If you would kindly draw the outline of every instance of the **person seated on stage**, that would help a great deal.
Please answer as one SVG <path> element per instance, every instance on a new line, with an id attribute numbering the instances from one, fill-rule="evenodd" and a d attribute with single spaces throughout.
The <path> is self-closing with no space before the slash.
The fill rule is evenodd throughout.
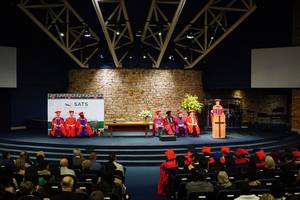
<path id="1" fill-rule="evenodd" d="M 167 111 L 166 114 L 167 116 L 165 118 L 164 123 L 165 121 L 164 126 L 164 128 L 168 134 L 169 135 L 174 135 L 175 131 L 175 120 L 173 116 L 172 115 L 171 111 Z"/>
<path id="2" fill-rule="evenodd" d="M 235 155 L 235 159 L 234 163 L 237 165 L 242 165 L 246 164 L 251 160 L 248 157 L 249 153 L 246 149 L 242 148 L 239 148 L 235 150 L 234 155 Z"/>
<path id="3" fill-rule="evenodd" d="M 178 112 L 178 116 L 175 119 L 176 130 L 176 134 L 180 136 L 185 136 L 187 132 L 187 128 L 185 122 L 185 120 L 183 116 L 183 112 Z"/>
<path id="4" fill-rule="evenodd" d="M 168 178 L 171 170 L 177 167 L 176 156 L 176 155 L 173 149 L 168 149 L 165 153 L 167 160 L 160 165 L 160 173 L 158 185 L 157 190 L 157 194 L 160 195 L 165 196 L 166 194 L 166 187 L 168 182 Z"/>
<path id="5" fill-rule="evenodd" d="M 77 135 L 77 136 L 84 137 L 82 136 L 88 137 L 92 136 L 93 132 L 89 124 L 88 123 L 87 119 L 84 117 L 84 113 L 82 112 L 80 112 L 79 115 L 80 116 L 77 121 L 76 123 Z"/>
<path id="6" fill-rule="evenodd" d="M 66 137 L 75 137 L 76 135 L 76 129 L 75 131 L 76 127 L 75 128 L 76 124 L 76 118 L 74 116 L 74 111 L 70 110 L 69 112 L 69 116 L 70 117 L 66 118 L 65 123 L 65 127 Z"/>
<path id="7" fill-rule="evenodd" d="M 200 133 L 200 129 L 198 125 L 198 120 L 196 116 L 195 115 L 193 110 L 189 110 L 189 114 L 188 116 L 185 120 L 186 124 L 187 124 L 187 128 L 189 135 L 191 135 L 199 137 Z"/>
<path id="8" fill-rule="evenodd" d="M 208 161 L 208 164 L 211 165 L 215 163 L 215 159 L 211 156 L 211 147 L 209 146 L 203 146 L 202 148 L 202 152 L 204 156 Z"/>
<path id="9" fill-rule="evenodd" d="M 160 135 L 162 134 L 164 130 L 164 126 L 165 120 L 162 116 L 161 114 L 161 110 L 158 110 L 155 112 L 156 114 L 155 118 L 154 116 L 153 125 L 153 136 L 157 135 L 156 134 Z"/>
<path id="10" fill-rule="evenodd" d="M 50 136 L 55 137 L 61 137 L 65 136 L 65 134 L 64 119 L 60 116 L 61 112 L 62 111 L 56 111 L 55 114 L 56 112 L 56 117 L 53 118 L 52 123 L 50 134 Z"/>

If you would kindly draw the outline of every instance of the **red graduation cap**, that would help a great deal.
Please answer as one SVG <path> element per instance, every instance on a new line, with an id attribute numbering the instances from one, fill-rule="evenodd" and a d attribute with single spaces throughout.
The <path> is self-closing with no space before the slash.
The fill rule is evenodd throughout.
<path id="1" fill-rule="evenodd" d="M 292 153 L 293 157 L 298 158 L 300 158 L 300 151 L 293 151 Z"/>
<path id="2" fill-rule="evenodd" d="M 230 152 L 230 148 L 227 146 L 222 146 L 221 149 L 221 153 L 226 154 L 228 154 Z"/>
<path id="3" fill-rule="evenodd" d="M 260 150 L 256 152 L 255 153 L 259 160 L 264 160 L 266 158 L 266 154 L 264 150 L 260 149 L 262 150 Z"/>
<path id="4" fill-rule="evenodd" d="M 221 102 L 221 99 L 215 99 L 215 102 Z"/>
<path id="5" fill-rule="evenodd" d="M 72 110 L 70 110 L 69 113 L 74 113 L 74 111 Z"/>
<path id="6" fill-rule="evenodd" d="M 61 113 L 61 111 L 57 110 L 59 111 L 55 111 L 55 113 Z"/>
<path id="7" fill-rule="evenodd" d="M 180 115 L 178 114 L 184 114 L 182 113 L 184 112 L 180 111 L 176 114 Z"/>
<path id="8" fill-rule="evenodd" d="M 176 158 L 176 155 L 173 149 L 169 149 L 165 151 L 165 154 L 168 160 L 171 160 Z"/>
<path id="9" fill-rule="evenodd" d="M 243 148 L 239 148 L 235 150 L 235 154 L 238 156 L 242 155 L 246 155 L 249 154 L 247 150 Z"/>
<path id="10" fill-rule="evenodd" d="M 210 154 L 211 152 L 211 147 L 207 146 L 203 146 L 202 149 L 202 153 L 206 154 Z"/>
<path id="11" fill-rule="evenodd" d="M 156 110 L 155 113 L 157 114 L 161 112 L 161 110 Z"/>
<path id="12" fill-rule="evenodd" d="M 81 115 L 85 115 L 84 114 L 83 112 L 79 112 L 80 117 Z"/>

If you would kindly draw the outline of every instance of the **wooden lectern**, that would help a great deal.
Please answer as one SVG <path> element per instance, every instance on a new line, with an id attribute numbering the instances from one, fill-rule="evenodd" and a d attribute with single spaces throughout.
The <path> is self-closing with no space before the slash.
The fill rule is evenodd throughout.
<path id="1" fill-rule="evenodd" d="M 216 99 L 216 105 L 214 105 L 212 110 L 211 111 L 212 132 L 212 137 L 215 138 L 225 138 L 226 136 L 226 127 L 225 114 L 223 108 L 220 104 L 220 100 L 218 99 Z"/>

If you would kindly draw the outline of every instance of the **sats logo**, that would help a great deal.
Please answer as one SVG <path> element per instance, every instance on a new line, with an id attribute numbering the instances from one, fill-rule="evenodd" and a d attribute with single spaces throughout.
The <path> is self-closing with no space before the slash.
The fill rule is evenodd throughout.
<path id="1" fill-rule="evenodd" d="M 87 107 L 88 106 L 88 102 L 74 102 L 74 106 L 77 107 Z"/>

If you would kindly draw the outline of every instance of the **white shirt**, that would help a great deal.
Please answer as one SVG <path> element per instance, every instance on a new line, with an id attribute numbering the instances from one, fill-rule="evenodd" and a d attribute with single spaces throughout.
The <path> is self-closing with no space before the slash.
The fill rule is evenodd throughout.
<path id="1" fill-rule="evenodd" d="M 120 164 L 115 161 L 113 162 L 116 168 L 116 170 L 118 170 L 122 172 L 124 176 L 124 167 Z"/>
<path id="2" fill-rule="evenodd" d="M 259 200 L 259 197 L 253 194 L 251 195 L 242 195 L 237 198 L 233 199 L 236 200 Z"/>
<path id="3" fill-rule="evenodd" d="M 60 167 L 60 175 L 67 175 L 76 176 L 74 170 L 70 169 L 67 167 Z"/>

